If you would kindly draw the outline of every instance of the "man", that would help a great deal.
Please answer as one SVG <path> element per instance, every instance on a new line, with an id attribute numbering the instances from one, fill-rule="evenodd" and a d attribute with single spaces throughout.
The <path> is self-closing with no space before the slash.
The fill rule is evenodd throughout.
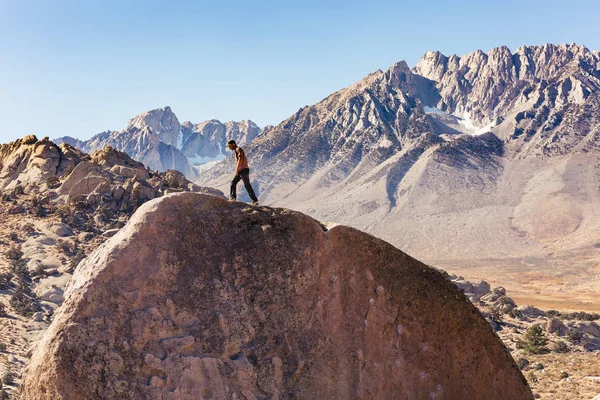
<path id="1" fill-rule="evenodd" d="M 237 163 L 236 166 L 235 175 L 231 183 L 230 194 L 230 201 L 236 201 L 237 197 L 236 193 L 237 185 L 241 179 L 248 194 L 252 201 L 252 205 L 258 206 L 258 200 L 250 183 L 248 161 L 242 148 L 238 147 L 234 139 L 227 142 L 227 146 L 230 150 L 234 151 Z"/>

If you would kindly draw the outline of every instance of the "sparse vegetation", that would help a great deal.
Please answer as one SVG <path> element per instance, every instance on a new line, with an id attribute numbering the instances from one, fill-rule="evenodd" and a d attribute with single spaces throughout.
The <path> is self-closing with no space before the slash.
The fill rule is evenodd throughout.
<path id="1" fill-rule="evenodd" d="M 22 228 L 25 233 L 29 236 L 30 236 L 36 233 L 37 232 L 34 225 L 31 223 L 25 223 Z"/>
<path id="2" fill-rule="evenodd" d="M 23 254 L 22 250 L 20 245 L 12 245 L 9 250 L 5 252 L 5 257 L 9 259 L 10 260 L 18 260 L 22 258 Z"/>
<path id="3" fill-rule="evenodd" d="M 44 217 L 46 214 L 46 210 L 43 204 L 45 202 L 36 197 L 33 197 L 31 203 L 31 213 L 35 216 L 39 218 Z"/>
<path id="4" fill-rule="evenodd" d="M 0 343 L 0 352 L 6 352 L 7 348 L 7 345 L 5 343 L 1 342 Z"/>
<path id="5" fill-rule="evenodd" d="M 552 346 L 552 350 L 557 353 L 566 353 L 570 352 L 570 349 L 567 343 L 561 340 L 562 341 L 555 342 Z"/>
<path id="6" fill-rule="evenodd" d="M 75 270 L 75 269 L 79 264 L 86 256 L 85 251 L 81 248 L 79 248 L 76 253 L 71 259 L 69 263 L 69 271 L 71 272 Z"/>
<path id="7" fill-rule="evenodd" d="M 546 346 L 548 341 L 544 334 L 542 327 L 539 325 L 532 325 L 526 332 L 523 336 L 523 339 L 517 340 L 517 348 L 523 349 L 527 354 L 544 354 L 549 352 L 549 350 Z"/>
<path id="8" fill-rule="evenodd" d="M 11 263 L 11 269 L 15 276 L 19 278 L 22 282 L 23 281 L 29 280 L 30 276 L 26 261 L 22 259 L 20 259 L 12 262 Z"/>
<path id="9" fill-rule="evenodd" d="M 177 189 L 181 188 L 180 182 L 178 181 L 176 176 L 174 175 L 167 174 L 165 178 L 164 179 L 164 183 L 166 187 Z"/>
<path id="10" fill-rule="evenodd" d="M 6 309 L 3 303 L 0 303 L 0 317 L 3 317 L 7 315 L 6 310 Z"/>
<path id="11" fill-rule="evenodd" d="M 10 304 L 13 309 L 19 314 L 25 316 L 29 316 L 39 309 L 35 301 L 35 295 L 31 291 L 28 286 L 22 283 L 17 286 L 10 300 Z"/>
<path id="12" fill-rule="evenodd" d="M 10 369 L 8 369 L 4 374 L 2 377 L 2 383 L 7 385 L 11 385 L 14 384 L 14 376 Z"/>
<path id="13" fill-rule="evenodd" d="M 11 285 L 11 281 L 13 276 L 11 273 L 7 272 L 3 273 L 0 273 L 0 290 L 2 290 L 6 289 Z"/>
<path id="14" fill-rule="evenodd" d="M 96 211 L 96 215 L 98 215 L 102 220 L 106 222 L 110 221 L 115 217 L 115 213 L 114 212 L 107 204 L 100 206 Z"/>
<path id="15" fill-rule="evenodd" d="M 131 193 L 130 200 L 131 206 L 134 212 L 143 202 L 141 196 L 141 191 L 139 187 L 139 186 L 133 189 Z"/>
<path id="16" fill-rule="evenodd" d="M 578 329 L 576 328 L 569 328 L 566 332 L 565 337 L 573 344 L 579 344 L 580 340 L 581 340 L 582 336 Z"/>
<path id="17" fill-rule="evenodd" d="M 551 310 L 546 313 L 549 317 L 553 317 L 567 320 L 571 320 L 590 321 L 600 320 L 600 314 L 596 313 L 590 313 L 583 311 L 567 313 L 562 313 L 556 310 Z"/>
<path id="18" fill-rule="evenodd" d="M 499 306 L 496 306 L 492 307 L 489 313 L 489 315 L 492 320 L 493 321 L 498 324 L 501 324 L 503 320 L 503 315 L 502 308 Z"/>
<path id="19" fill-rule="evenodd" d="M 25 193 L 24 189 L 22 185 L 18 184 L 19 185 L 16 185 L 13 191 L 13 193 L 15 196 L 24 195 Z"/>
<path id="20" fill-rule="evenodd" d="M 57 247 L 66 255 L 70 257 L 75 256 L 78 250 L 78 243 L 75 241 L 70 241 L 59 239 L 57 242 Z"/>
<path id="21" fill-rule="evenodd" d="M 13 231 L 14 232 L 10 232 L 9 237 L 9 239 L 16 242 L 19 241 L 19 237 L 17 233 Z"/>
<path id="22" fill-rule="evenodd" d="M 47 178 L 47 185 L 49 189 L 53 189 L 57 188 L 61 185 L 60 180 L 58 177 L 54 176 Z"/>

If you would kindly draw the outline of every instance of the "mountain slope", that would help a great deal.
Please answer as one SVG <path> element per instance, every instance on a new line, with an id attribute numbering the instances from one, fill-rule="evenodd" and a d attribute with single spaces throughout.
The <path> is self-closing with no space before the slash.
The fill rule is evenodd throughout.
<path id="1" fill-rule="evenodd" d="M 514 55 L 505 47 L 485 53 L 478 51 L 461 58 L 428 52 L 412 71 L 402 62 L 385 71 L 379 71 L 309 107 L 304 108 L 251 143 L 246 150 L 262 203 L 300 209 L 319 219 L 345 223 L 378 235 L 421 259 L 446 267 L 460 265 L 501 265 L 498 277 L 506 285 L 536 269 L 555 284 L 546 287 L 550 292 L 565 284 L 598 294 L 589 282 L 589 276 L 599 276 L 594 251 L 600 229 L 597 212 L 600 206 L 599 177 L 600 116 L 598 54 L 574 45 L 521 47 Z M 231 173 L 231 160 L 227 160 L 202 176 L 200 181 L 226 190 Z M 561 256 L 575 250 L 573 266 L 564 265 Z M 566 269 L 572 270 L 571 278 L 559 282 Z M 525 256 L 532 262 L 516 268 Z M 523 286 L 514 290 L 538 290 Z"/>

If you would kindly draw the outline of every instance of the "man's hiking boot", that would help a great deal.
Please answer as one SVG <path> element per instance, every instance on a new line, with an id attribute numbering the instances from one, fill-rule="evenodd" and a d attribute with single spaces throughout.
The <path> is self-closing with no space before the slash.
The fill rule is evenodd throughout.
<path id="1" fill-rule="evenodd" d="M 234 202 L 238 200 L 236 198 L 232 198 L 228 200 L 231 202 Z"/>
<path id="2" fill-rule="evenodd" d="M 251 203 L 253 206 L 257 206 L 258 207 L 259 206 L 259 202 L 258 201 L 254 201 Z"/>

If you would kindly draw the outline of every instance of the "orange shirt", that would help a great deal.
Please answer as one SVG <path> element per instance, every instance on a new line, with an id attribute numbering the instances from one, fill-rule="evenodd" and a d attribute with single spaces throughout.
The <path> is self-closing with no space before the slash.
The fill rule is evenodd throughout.
<path id="1" fill-rule="evenodd" d="M 249 168 L 248 163 L 248 161 L 242 148 L 238 147 L 235 150 L 235 154 L 237 162 L 236 170 L 236 174 L 240 172 L 241 170 Z"/>

